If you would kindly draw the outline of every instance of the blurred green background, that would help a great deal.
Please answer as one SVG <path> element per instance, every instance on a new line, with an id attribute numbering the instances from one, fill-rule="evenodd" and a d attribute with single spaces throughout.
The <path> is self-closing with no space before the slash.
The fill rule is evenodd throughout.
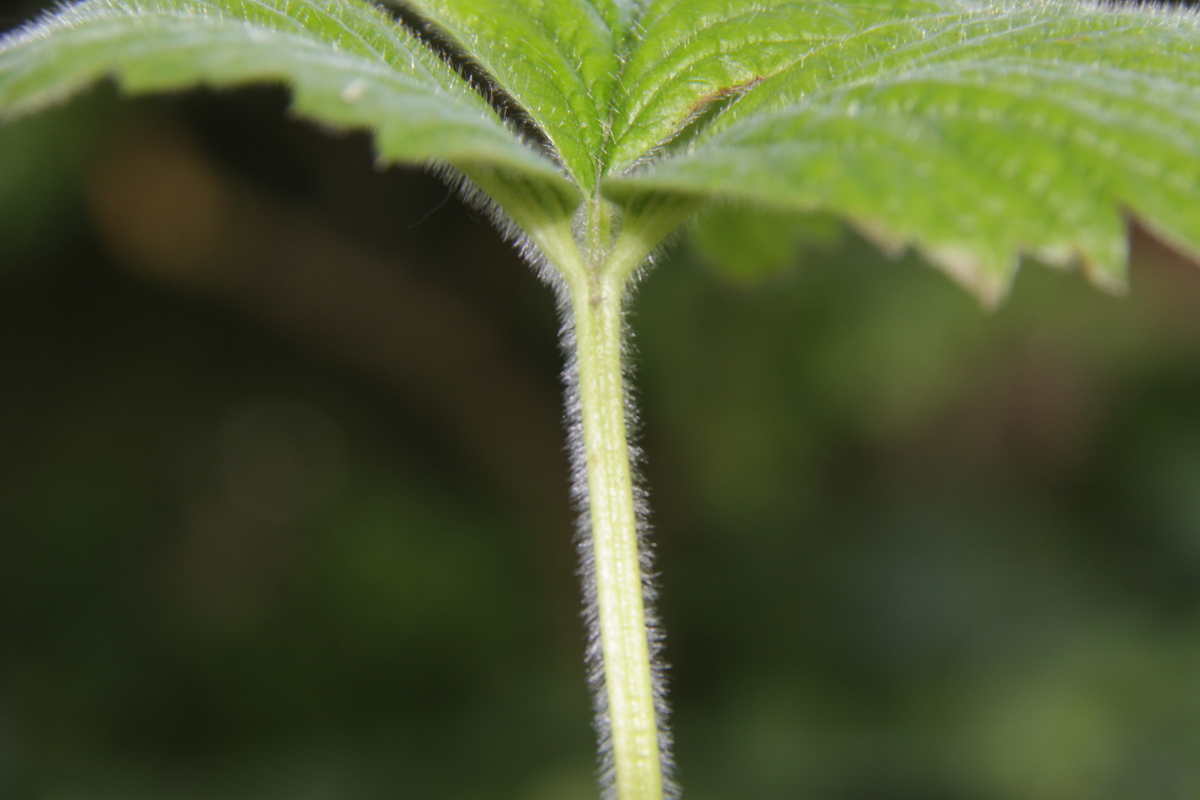
<path id="1" fill-rule="evenodd" d="M 122 103 L 102 89 L 61 110 L 0 130 L 0 798 L 20 800 L 492 798 L 574 800 L 596 796 L 559 406 L 557 324 L 551 297 L 482 219 L 422 172 L 374 169 L 366 137 L 330 135 L 287 119 L 285 92 L 269 88 Z M 666 620 L 680 779 L 694 800 L 1195 800 L 1200 779 L 1200 271 L 1135 228 L 1132 291 L 1126 299 L 1099 295 L 1074 274 L 1025 269 L 1008 304 L 992 315 L 916 259 L 890 260 L 835 224 L 734 208 L 711 212 L 644 282 L 633 308 L 639 404 Z"/>

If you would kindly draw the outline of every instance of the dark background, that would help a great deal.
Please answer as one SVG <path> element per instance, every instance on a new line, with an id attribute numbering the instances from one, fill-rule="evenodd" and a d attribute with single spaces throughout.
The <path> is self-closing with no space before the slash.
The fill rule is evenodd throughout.
<path id="1" fill-rule="evenodd" d="M 551 297 L 484 221 L 422 172 L 374 168 L 368 141 L 288 120 L 285 92 L 269 88 L 122 102 L 102 89 L 62 109 L 0 130 L 0 798 L 22 800 L 492 798 L 572 800 L 596 796 L 559 404 L 557 324 Z M 694 800 L 1192 800 L 1200 791 L 1200 270 L 1134 228 L 1132 293 L 1123 299 L 1097 294 L 1078 277 L 1029 265 L 1004 308 L 991 314 L 915 258 L 893 261 L 825 223 L 731 210 L 707 217 L 646 280 L 633 307 L 639 404 L 668 637 L 681 783 Z"/>

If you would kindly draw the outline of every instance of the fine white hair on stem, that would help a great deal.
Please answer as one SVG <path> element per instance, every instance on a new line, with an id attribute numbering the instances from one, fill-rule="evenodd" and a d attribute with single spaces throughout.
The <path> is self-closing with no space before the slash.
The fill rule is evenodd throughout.
<path id="1" fill-rule="evenodd" d="M 580 578 L 583 604 L 582 613 L 586 631 L 585 664 L 594 713 L 594 726 L 598 741 L 598 768 L 604 800 L 615 800 L 615 770 L 599 617 L 595 566 L 590 515 L 589 491 L 578 375 L 578 362 L 573 309 L 564 283 L 561 279 L 550 285 L 556 291 L 560 320 L 560 346 L 566 359 L 562 375 L 564 386 L 564 419 L 571 473 L 570 494 L 573 507 L 576 512 L 575 542 L 579 560 L 578 574 Z"/>
<path id="2" fill-rule="evenodd" d="M 556 292 L 561 323 L 560 345 L 566 359 L 563 374 L 567 444 L 571 466 L 571 496 L 577 517 L 575 533 L 583 598 L 583 617 L 587 629 L 586 662 L 588 683 L 593 702 L 594 726 L 598 740 L 598 768 L 603 800 L 617 800 L 612 740 L 597 598 L 597 587 L 590 512 L 590 499 L 578 377 L 578 360 L 573 311 L 565 284 L 555 275 L 548 283 Z M 665 636 L 655 609 L 658 592 L 650 539 L 649 505 L 641 471 L 642 451 L 635 444 L 638 426 L 635 399 L 631 390 L 632 369 L 628 327 L 622 324 L 622 374 L 625 391 L 625 413 L 634 498 L 644 610 L 664 797 L 671 800 L 679 797 L 679 789 L 674 777 L 673 741 L 669 728 L 669 709 L 666 675 L 668 668 L 663 657 Z M 627 291 L 622 306 L 630 301 Z"/>
<path id="3" fill-rule="evenodd" d="M 664 245 L 660 245 L 626 281 L 622 303 L 622 372 L 625 400 L 627 434 L 637 527 L 644 610 L 649 652 L 652 689 L 655 706 L 659 752 L 662 769 L 663 794 L 666 800 L 676 800 L 680 795 L 673 750 L 673 739 L 669 725 L 670 712 L 667 675 L 670 666 L 665 659 L 665 630 L 657 613 L 658 574 L 655 570 L 648 493 L 641 467 L 644 462 L 644 450 L 636 443 L 640 438 L 640 424 L 634 378 L 635 349 L 627 312 L 637 285 L 653 267 Z"/>
<path id="4" fill-rule="evenodd" d="M 598 742 L 598 774 L 603 800 L 617 800 L 615 767 L 598 606 L 595 561 L 592 538 L 589 487 L 579 384 L 579 363 L 574 316 L 569 288 L 561 275 L 509 216 L 484 192 L 458 170 L 443 164 L 432 164 L 431 170 L 449 184 L 469 207 L 488 217 L 505 238 L 513 242 L 521 255 L 543 282 L 554 292 L 560 320 L 560 347 L 563 353 L 564 416 L 571 473 L 570 496 L 576 513 L 575 542 L 579 560 L 578 572 L 582 590 L 582 615 L 586 629 L 585 663 L 594 712 L 594 727 Z M 642 590 L 664 798 L 674 800 L 679 797 L 670 731 L 663 630 L 655 610 L 657 586 L 650 540 L 649 506 L 640 467 L 643 451 L 637 446 L 638 418 L 632 380 L 632 347 L 629 328 L 623 321 L 621 352 L 628 448 L 632 477 Z M 627 280 L 622 303 L 622 317 L 631 299 L 631 291 L 654 263 L 653 255 Z"/>

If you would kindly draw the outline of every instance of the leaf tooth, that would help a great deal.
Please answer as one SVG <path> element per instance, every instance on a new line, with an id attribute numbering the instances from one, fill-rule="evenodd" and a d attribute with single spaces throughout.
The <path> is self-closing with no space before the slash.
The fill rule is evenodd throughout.
<path id="1" fill-rule="evenodd" d="M 919 247 L 919 251 L 931 264 L 941 270 L 962 288 L 975 296 L 986 308 L 995 309 L 1009 293 L 1019 268 L 1020 260 L 1016 253 L 988 252 L 980 248 L 959 244 L 944 244 L 932 246 Z"/>
<path id="2" fill-rule="evenodd" d="M 1111 242 L 1107 248 L 1099 250 L 1078 250 L 1074 259 L 1086 279 L 1095 287 L 1111 294 L 1124 294 L 1128 288 L 1128 273 L 1129 239 L 1127 234 Z"/>
<path id="3" fill-rule="evenodd" d="M 988 247 L 976 242 L 929 242 L 918 236 L 897 235 L 878 223 L 852 218 L 847 221 L 861 236 L 891 258 L 898 259 L 911 249 L 990 309 L 998 307 L 1010 293 L 1024 256 L 1028 256 L 1047 266 L 1065 270 L 1077 268 L 1093 286 L 1108 293 L 1121 294 L 1127 290 L 1128 237 L 1124 235 L 1090 243 L 1085 240 L 1065 241 L 1023 246 L 1003 245 Z"/>
<path id="4" fill-rule="evenodd" d="M 944 273 L 962 288 L 977 297 L 983 306 L 995 309 L 1009 292 L 1019 266 L 1019 259 L 1016 253 L 1009 254 L 994 250 L 990 253 L 979 247 L 960 242 L 925 242 L 916 236 L 899 234 L 879 222 L 847 215 L 844 221 L 865 239 L 890 258 L 898 259 L 911 249 L 915 249 L 924 259 Z"/>

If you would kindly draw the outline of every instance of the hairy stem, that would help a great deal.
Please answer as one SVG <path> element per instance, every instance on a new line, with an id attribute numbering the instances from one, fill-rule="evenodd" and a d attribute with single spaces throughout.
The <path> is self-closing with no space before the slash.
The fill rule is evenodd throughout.
<path id="1" fill-rule="evenodd" d="M 624 276 L 601 273 L 585 281 L 572 281 L 569 289 L 575 328 L 577 383 L 588 496 L 592 573 L 603 668 L 603 690 L 606 694 L 607 722 L 614 773 L 615 797 L 621 800 L 659 800 L 663 795 L 663 772 L 649 638 L 644 605 L 642 563 L 626 424 L 626 404 L 622 362 L 622 305 Z"/>
<path id="2" fill-rule="evenodd" d="M 649 612 L 646 570 L 650 559 L 641 547 L 638 509 L 626 420 L 628 406 L 624 380 L 624 299 L 638 271 L 655 248 L 696 208 L 696 202 L 683 197 L 655 196 L 620 208 L 598 195 L 573 208 L 557 194 L 497 172 L 469 166 L 462 171 L 501 206 L 539 254 L 534 264 L 558 293 L 566 321 L 564 343 L 569 355 L 567 381 L 575 496 L 581 505 L 580 544 L 589 636 L 588 661 L 597 715 L 605 800 L 660 800 L 677 795 L 671 776 L 670 738 L 665 723 L 665 693 L 657 653 L 660 637 Z"/>
<path id="3" fill-rule="evenodd" d="M 605 800 L 658 800 L 678 794 L 671 775 L 670 737 L 665 721 L 665 688 L 657 650 L 661 638 L 648 604 L 652 598 L 646 573 L 650 561 L 640 538 L 638 501 L 633 478 L 633 458 L 626 425 L 629 406 L 624 380 L 624 302 L 639 269 L 670 232 L 695 209 L 695 202 L 682 198 L 658 197 L 637 206 L 620 209 L 598 196 L 583 206 L 583 218 L 568 240 L 547 228 L 537 229 L 534 238 L 554 269 L 569 318 L 567 341 L 571 359 L 568 406 L 573 419 L 572 454 L 577 496 L 583 503 L 580 525 L 584 588 L 589 626 L 589 662 L 600 743 Z"/>

